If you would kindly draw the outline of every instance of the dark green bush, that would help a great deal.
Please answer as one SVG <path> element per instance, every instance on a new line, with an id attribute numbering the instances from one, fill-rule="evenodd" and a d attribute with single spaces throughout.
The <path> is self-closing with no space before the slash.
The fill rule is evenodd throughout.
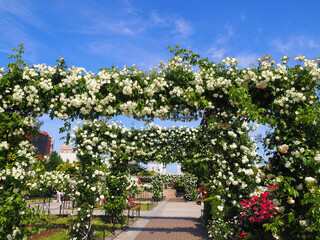
<path id="1" fill-rule="evenodd" d="M 180 184 L 176 184 L 174 187 L 177 191 L 178 192 L 184 192 L 185 190 L 185 189 L 184 185 L 179 183 Z"/>
<path id="2" fill-rule="evenodd" d="M 204 200 L 204 207 L 203 218 L 207 226 L 213 218 L 213 216 L 215 216 L 217 210 L 217 206 L 221 203 L 215 198 L 217 197 L 210 197 Z"/>

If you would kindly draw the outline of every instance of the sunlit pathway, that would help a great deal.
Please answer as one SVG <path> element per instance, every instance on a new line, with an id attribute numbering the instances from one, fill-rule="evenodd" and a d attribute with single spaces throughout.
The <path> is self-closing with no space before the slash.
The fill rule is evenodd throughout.
<path id="1" fill-rule="evenodd" d="M 151 239 L 156 240 L 185 240 L 208 239 L 206 230 L 202 225 L 199 219 L 203 206 L 197 205 L 193 202 L 185 202 L 181 199 L 177 198 L 178 199 L 168 199 L 160 203 L 152 210 L 148 212 L 142 212 L 142 217 L 128 229 L 117 237 L 116 240 L 147 240 Z"/>

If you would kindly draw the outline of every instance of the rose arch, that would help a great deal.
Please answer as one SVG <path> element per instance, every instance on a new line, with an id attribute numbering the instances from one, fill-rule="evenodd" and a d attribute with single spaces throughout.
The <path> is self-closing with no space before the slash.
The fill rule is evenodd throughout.
<path id="1" fill-rule="evenodd" d="M 1 94 L 0 112 L 1 136 L 0 177 L 1 203 L 0 210 L 0 239 L 25 239 L 26 229 L 22 227 L 24 219 L 33 220 L 34 212 L 26 207 L 24 196 L 28 191 L 26 182 L 31 178 L 30 170 L 37 161 L 30 143 L 25 136 L 37 130 L 36 118 L 45 114 L 65 120 L 65 131 L 70 127 L 70 121 L 81 119 L 89 121 L 79 127 L 74 139 L 79 148 L 80 173 L 73 196 L 81 204 L 76 221 L 71 228 L 71 234 L 75 239 L 90 238 L 90 228 L 88 224 L 92 215 L 92 204 L 103 195 L 111 201 L 121 203 L 123 199 L 114 186 L 130 187 L 130 180 L 124 175 L 126 162 L 133 158 L 150 159 L 166 159 L 177 161 L 183 159 L 209 164 L 211 168 L 211 194 L 213 198 L 210 233 L 217 238 L 245 232 L 244 215 L 248 213 L 241 208 L 250 204 L 243 200 L 251 198 L 257 185 L 269 186 L 270 191 L 261 196 L 264 202 L 259 217 L 251 216 L 247 222 L 257 224 L 265 220 L 264 228 L 276 238 L 291 239 L 315 239 L 319 236 L 320 222 L 319 169 L 320 165 L 319 138 L 319 103 L 318 96 L 320 73 L 318 60 L 308 60 L 302 56 L 295 58 L 297 64 L 291 68 L 287 63 L 289 57 L 282 57 L 282 63 L 277 63 L 268 56 L 259 59 L 256 68 L 238 69 L 236 58 L 226 58 L 217 64 L 201 57 L 189 50 L 176 48 L 169 49 L 175 56 L 166 63 L 162 62 L 155 68 L 145 72 L 130 66 L 119 69 L 114 67 L 102 69 L 96 74 L 77 67 L 67 67 L 61 58 L 56 66 L 41 64 L 27 67 L 21 59 L 23 48 L 19 48 L 17 55 L 11 56 L 17 60 L 1 70 L 0 80 Z M 119 115 L 132 116 L 136 119 L 150 122 L 154 119 L 190 121 L 202 119 L 200 127 L 195 131 L 188 129 L 167 129 L 169 138 L 163 137 L 162 131 L 155 127 L 148 130 L 127 130 L 115 124 L 109 124 L 98 118 L 111 118 Z M 251 122 L 267 124 L 273 129 L 264 142 L 269 162 L 262 171 L 258 166 L 259 161 L 254 140 L 249 135 Z M 103 154 L 111 154 L 110 174 L 101 174 L 100 167 Z M 102 177 L 106 183 L 115 183 L 103 188 L 98 183 Z M 268 202 L 272 217 L 265 212 Z M 168 143 L 163 145 L 162 137 Z M 83 202 L 86 196 L 91 198 Z"/>

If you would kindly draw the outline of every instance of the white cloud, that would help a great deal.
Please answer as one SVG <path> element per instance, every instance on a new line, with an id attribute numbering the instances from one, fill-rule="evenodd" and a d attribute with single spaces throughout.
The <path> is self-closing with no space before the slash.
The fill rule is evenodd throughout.
<path id="1" fill-rule="evenodd" d="M 241 12 L 241 16 L 240 17 L 242 21 L 245 21 L 246 19 L 246 15 L 242 13 Z"/>
<path id="2" fill-rule="evenodd" d="M 134 8 L 128 0 L 124 0 L 122 4 L 124 5 L 124 7 L 125 11 L 129 14 L 131 14 L 135 16 L 139 15 L 138 14 L 137 11 L 138 10 Z"/>
<path id="3" fill-rule="evenodd" d="M 233 26 L 227 23 L 228 24 L 225 24 L 226 31 L 227 35 L 227 39 L 228 37 L 229 39 L 233 37 L 235 34 Z"/>
<path id="4" fill-rule="evenodd" d="M 94 28 L 94 33 L 97 33 L 97 30 L 101 32 L 99 33 L 103 33 L 106 31 L 111 31 L 115 33 L 127 35 L 134 35 L 138 30 L 139 29 L 134 29 L 134 22 L 126 21 L 114 21 L 116 22 L 103 21 L 99 27 L 98 25 L 98 29 L 96 28 Z"/>
<path id="5" fill-rule="evenodd" d="M 182 19 L 178 19 L 174 21 L 175 25 L 175 32 L 176 32 L 181 35 L 183 36 L 181 37 L 186 37 L 192 35 L 193 33 L 193 29 L 190 23 L 187 22 Z"/>
<path id="6" fill-rule="evenodd" d="M 131 5 L 130 1 L 125 0 L 115 3 L 113 7 L 110 7 L 111 4 L 102 3 L 97 1 L 80 1 L 71 9 L 70 3 L 68 1 L 60 2 L 60 8 L 65 10 L 66 13 L 69 9 L 72 10 L 72 14 L 70 17 L 73 21 L 66 22 L 67 26 L 63 31 L 70 33 L 76 33 L 88 35 L 122 35 L 133 36 L 144 31 L 148 23 L 147 21 L 144 21 L 143 17 L 139 15 L 139 11 Z"/>
<path id="7" fill-rule="evenodd" d="M 242 53 L 235 56 L 235 58 L 239 60 L 239 62 L 238 66 L 242 68 L 250 67 L 249 66 L 250 64 L 255 63 L 256 63 L 256 60 L 259 56 L 256 54 L 244 53 Z"/>
<path id="8" fill-rule="evenodd" d="M 156 67 L 161 60 L 161 54 L 154 53 L 147 50 L 142 46 L 142 48 L 134 44 L 118 42 L 119 43 L 110 43 L 98 41 L 97 42 L 93 42 L 85 46 L 87 50 L 95 54 L 102 56 L 106 56 L 113 59 L 114 61 L 118 61 L 124 63 L 128 65 L 136 64 L 140 68 L 147 68 Z"/>
<path id="9" fill-rule="evenodd" d="M 92 11 L 88 11 L 86 17 L 86 24 L 78 24 L 78 23 L 74 26 L 73 30 L 67 30 L 70 32 L 76 32 L 81 34 L 94 35 L 104 35 L 112 33 L 112 34 L 127 35 L 134 35 L 138 33 L 143 31 L 144 25 L 138 19 L 130 18 L 125 18 L 127 19 L 122 18 L 114 19 L 115 18 L 110 19 L 106 16 L 101 16 L 98 11 L 94 10 Z"/>
<path id="10" fill-rule="evenodd" d="M 157 13 L 158 12 L 153 11 L 153 13 L 152 11 L 150 15 L 151 19 L 151 22 L 155 25 L 165 25 L 167 24 L 164 18 Z"/>
<path id="11" fill-rule="evenodd" d="M 228 45 L 229 41 L 235 37 L 235 32 L 233 26 L 227 23 L 224 25 L 225 29 L 224 32 L 218 34 L 216 38 L 215 38 L 211 47 L 207 50 L 206 54 L 213 58 L 216 61 L 220 61 L 224 56 L 225 58 L 229 48 Z"/>
<path id="12" fill-rule="evenodd" d="M 5 0 L 7 1 L 0 0 L 0 36 L 1 34 L 0 43 L 0 52 L 12 54 L 12 49 L 18 47 L 18 44 L 23 43 L 25 46 L 25 51 L 24 60 L 32 62 L 32 63 L 37 62 L 39 55 L 39 51 L 44 45 L 44 43 L 38 40 L 33 33 L 35 29 L 39 35 L 45 33 L 45 34 L 57 38 L 54 34 L 50 26 L 47 25 L 45 21 L 38 17 L 39 10 L 35 4 L 31 1 L 26 0 L 22 2 L 15 0 Z"/>
<path id="13" fill-rule="evenodd" d="M 171 38 L 184 39 L 193 34 L 193 26 L 187 21 L 181 17 L 174 14 L 160 14 L 156 11 L 151 11 L 150 13 L 140 14 L 139 9 L 132 8 L 128 1 L 124 1 L 124 7 L 116 10 L 112 13 L 108 14 L 110 9 L 105 8 L 105 6 L 96 5 L 92 6 L 91 5 L 79 7 L 81 12 L 78 15 L 78 20 L 73 29 L 68 31 L 91 35 L 103 35 L 114 34 L 136 36 L 143 33 L 145 37 L 157 30 L 164 32 L 164 36 L 168 36 Z M 83 20 L 85 18 L 85 23 Z"/>
<path id="14" fill-rule="evenodd" d="M 209 55 L 213 60 L 218 61 L 219 61 L 224 58 L 224 57 L 227 52 L 228 51 L 224 48 L 212 47 L 207 51 L 207 55 Z"/>
<path id="15" fill-rule="evenodd" d="M 11 55 L 12 53 L 13 52 L 5 48 L 0 48 L 0 52 L 3 53 L 8 54 L 6 55 Z"/>
<path id="16" fill-rule="evenodd" d="M 19 43 L 23 43 L 25 46 L 25 52 L 24 59 L 33 63 L 37 61 L 38 57 L 37 49 L 44 45 L 31 37 L 22 24 L 13 20 L 9 21 L 8 19 L 0 19 L 0 33 L 1 37 L 0 42 L 1 52 L 11 55 L 12 53 L 12 49 L 17 48 Z"/>
<path id="17" fill-rule="evenodd" d="M 302 36 L 292 36 L 286 41 L 284 41 L 279 38 L 273 41 L 272 44 L 278 51 L 280 51 L 285 54 L 289 54 L 290 52 L 294 52 L 298 54 L 306 50 L 316 49 L 320 49 L 319 43 L 318 45 L 314 40 L 307 37 L 300 35 Z"/>
<path id="18" fill-rule="evenodd" d="M 36 6 L 31 2 L 33 1 L 24 1 L 22 7 L 20 1 L 13 0 L 9 0 L 3 1 L 0 0 L 0 13 L 4 14 L 8 14 L 8 16 L 13 16 L 20 20 L 21 22 L 26 23 L 30 25 L 48 33 L 50 32 L 50 29 L 48 25 L 38 17 L 37 18 L 37 14 L 36 14 L 38 10 Z"/>
<path id="19" fill-rule="evenodd" d="M 225 44 L 231 39 L 235 36 L 235 32 L 234 31 L 233 26 L 227 23 L 226 25 L 225 23 L 225 31 L 222 33 L 218 34 L 218 35 L 215 40 L 215 45 Z"/>
<path id="20" fill-rule="evenodd" d="M 194 29 L 191 23 L 178 16 L 176 16 L 172 14 L 167 14 L 161 15 L 155 11 L 150 12 L 150 23 L 151 23 L 149 27 L 154 28 L 165 28 L 169 30 L 169 32 L 173 33 L 177 39 L 184 39 L 190 36 L 194 33 Z"/>
<path id="21" fill-rule="evenodd" d="M 289 48 L 290 48 L 290 44 L 288 43 L 284 43 L 279 39 L 277 39 L 273 41 L 272 44 L 280 51 L 284 53 L 288 52 Z"/>

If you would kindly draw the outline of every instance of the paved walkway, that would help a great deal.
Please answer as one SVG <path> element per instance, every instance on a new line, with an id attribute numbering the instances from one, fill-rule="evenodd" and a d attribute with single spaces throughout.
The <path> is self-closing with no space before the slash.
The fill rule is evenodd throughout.
<path id="1" fill-rule="evenodd" d="M 185 202 L 181 199 L 177 198 L 175 199 L 167 199 L 159 203 L 155 208 L 150 211 L 141 211 L 141 218 L 139 219 L 125 231 L 123 232 L 114 239 L 118 240 L 193 240 L 203 240 L 208 239 L 206 230 L 202 225 L 199 219 L 203 205 L 196 205 L 195 202 Z"/>
<path id="2" fill-rule="evenodd" d="M 203 205 L 196 205 L 195 202 L 186 202 L 181 198 L 170 198 L 158 203 L 158 205 L 149 211 L 140 211 L 141 217 L 125 231 L 123 232 L 114 239 L 119 240 L 193 240 L 202 240 L 209 239 L 207 236 L 207 232 L 204 228 L 199 220 L 201 213 L 201 209 L 203 209 Z M 50 213 L 58 215 L 60 212 L 60 203 L 54 202 L 50 202 Z M 77 213 L 77 209 L 66 208 L 61 213 L 66 214 Z M 94 215 L 104 215 L 103 210 L 94 209 Z M 31 203 L 27 205 L 33 206 L 39 206 L 42 211 L 43 207 L 41 203 Z M 44 208 L 45 211 L 49 207 L 48 204 Z M 112 239 L 112 234 L 107 239 Z M 72 207 L 68 205 L 67 207 Z"/>

